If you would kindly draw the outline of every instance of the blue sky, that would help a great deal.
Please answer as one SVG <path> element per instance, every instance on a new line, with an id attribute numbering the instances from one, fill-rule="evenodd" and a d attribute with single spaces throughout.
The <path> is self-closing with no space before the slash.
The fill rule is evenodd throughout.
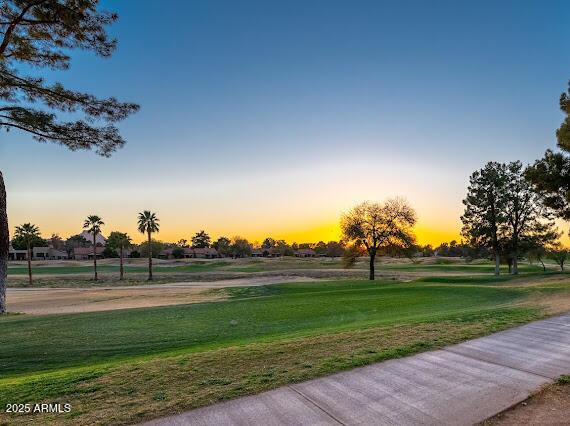
<path id="1" fill-rule="evenodd" d="M 72 153 L 52 144 L 41 145 L 16 132 L 0 135 L 0 152 L 9 192 L 9 213 L 12 226 L 28 220 L 38 224 L 44 233 L 76 233 L 84 216 L 93 212 L 105 217 L 109 230 L 120 229 L 136 234 L 135 215 L 141 209 L 156 209 L 163 222 L 162 239 L 176 240 L 204 228 L 216 236 L 242 234 L 254 240 L 267 235 L 299 241 L 334 238 L 339 214 L 364 199 L 379 200 L 395 195 L 405 196 L 418 209 L 420 240 L 437 242 L 458 234 L 461 203 L 469 174 L 489 160 L 531 162 L 554 144 L 554 132 L 562 118 L 556 103 L 570 76 L 570 2 L 561 1 L 430 1 L 330 1 L 184 1 L 167 3 L 148 1 L 102 2 L 105 8 L 116 10 L 121 18 L 109 31 L 119 38 L 119 48 L 111 59 L 101 59 L 87 53 L 77 53 L 69 73 L 45 73 L 47 78 L 63 82 L 70 87 L 141 103 L 141 112 L 119 125 L 129 144 L 108 160 L 87 152 Z"/>

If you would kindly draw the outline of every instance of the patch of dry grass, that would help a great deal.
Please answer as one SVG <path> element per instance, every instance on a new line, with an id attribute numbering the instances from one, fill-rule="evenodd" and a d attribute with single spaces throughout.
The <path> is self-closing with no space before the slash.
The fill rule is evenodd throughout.
<path id="1" fill-rule="evenodd" d="M 380 327 L 265 343 L 253 344 L 129 363 L 113 367 L 102 367 L 92 370 L 80 369 L 48 374 L 20 382 L 17 378 L 0 385 L 1 402 L 51 402 L 72 403 L 72 413 L 57 415 L 15 415 L 0 414 L 0 420 L 12 424 L 36 424 L 49 423 L 83 425 L 100 424 L 128 424 L 203 406 L 234 397 L 257 393 L 290 383 L 302 381 L 339 371 L 448 345 L 515 325 L 531 318 L 524 316 L 510 316 L 506 314 L 474 318 L 470 321 L 429 323 L 401 326 Z"/>
<path id="2" fill-rule="evenodd" d="M 10 311 L 38 315 L 106 311 L 110 310 L 199 303 L 226 299 L 228 297 L 222 292 L 214 292 L 207 288 L 187 287 L 154 287 L 89 288 L 81 289 L 69 288 L 53 290 L 44 288 L 32 289 L 24 291 L 8 291 Z"/>
<path id="3" fill-rule="evenodd" d="M 539 307 L 548 315 L 554 315 L 564 313 L 570 311 L 570 280 L 566 277 L 562 276 L 557 279 L 545 280 L 534 285 L 529 283 L 529 296 L 517 304 L 519 306 L 531 307 L 529 306 Z"/>

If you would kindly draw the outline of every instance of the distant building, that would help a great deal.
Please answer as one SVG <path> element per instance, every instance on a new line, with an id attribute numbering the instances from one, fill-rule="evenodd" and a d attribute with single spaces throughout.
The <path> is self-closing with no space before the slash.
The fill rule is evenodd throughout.
<path id="1" fill-rule="evenodd" d="M 301 258 L 316 257 L 317 255 L 317 253 L 312 249 L 300 249 L 295 251 L 295 257 L 303 257 Z"/>
<path id="2" fill-rule="evenodd" d="M 184 253 L 182 258 L 202 258 L 209 259 L 216 258 L 220 257 L 220 256 L 216 249 L 211 247 L 206 248 L 183 248 Z M 171 259 L 174 258 L 172 254 L 175 248 L 164 249 L 160 254 L 159 257 L 167 259 Z"/>
<path id="3" fill-rule="evenodd" d="M 34 247 L 32 250 L 32 256 L 33 260 L 63 260 L 68 258 L 68 254 L 64 251 L 55 249 L 51 247 Z"/>
<path id="4" fill-rule="evenodd" d="M 73 249 L 72 254 L 72 258 L 76 260 L 93 260 L 93 247 L 78 247 Z M 105 248 L 98 246 L 95 248 L 95 252 L 98 259 L 103 257 L 103 252 Z"/>
<path id="5" fill-rule="evenodd" d="M 95 239 L 96 241 L 96 245 L 106 246 L 106 239 L 101 233 L 97 234 Z M 93 244 L 93 237 L 92 233 L 89 232 L 85 230 L 85 231 L 81 232 L 79 235 L 86 239 L 89 243 Z"/>
<path id="6" fill-rule="evenodd" d="M 253 248 L 251 252 L 251 257 L 257 257 L 255 258 L 262 257 L 263 257 L 263 249 L 257 248 Z"/>
<path id="7" fill-rule="evenodd" d="M 32 247 L 32 260 L 61 260 L 68 259 L 68 254 L 64 251 L 57 250 L 51 247 Z M 16 250 L 10 245 L 8 256 L 8 260 L 27 260 L 27 250 Z"/>
<path id="8" fill-rule="evenodd" d="M 195 248 L 191 250 L 193 250 L 194 258 L 218 258 L 219 254 L 216 249 L 211 247 L 206 247 L 208 248 Z"/>
<path id="9" fill-rule="evenodd" d="M 271 257 L 269 258 L 277 257 L 281 257 L 282 253 L 276 248 L 274 247 L 270 247 L 272 248 L 256 248 L 252 249 L 251 256 L 252 257 Z"/>
<path id="10" fill-rule="evenodd" d="M 266 257 L 282 257 L 282 253 L 279 251 L 277 247 L 270 247 L 272 248 L 264 249 L 263 250 L 263 256 Z"/>
<path id="11" fill-rule="evenodd" d="M 8 255 L 8 260 L 27 260 L 27 250 L 17 250 L 13 248 L 11 244 L 10 243 Z"/>

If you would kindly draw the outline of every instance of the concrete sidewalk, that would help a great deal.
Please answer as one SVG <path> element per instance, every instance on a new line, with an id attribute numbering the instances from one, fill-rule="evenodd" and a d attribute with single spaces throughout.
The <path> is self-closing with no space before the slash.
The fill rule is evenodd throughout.
<path id="1" fill-rule="evenodd" d="M 570 314 L 532 323 L 439 350 L 379 363 L 307 382 L 283 387 L 260 394 L 241 398 L 145 423 L 149 425 L 339 425 L 472 425 L 498 413 L 523 400 L 543 385 L 551 382 L 562 374 L 570 374 Z"/>

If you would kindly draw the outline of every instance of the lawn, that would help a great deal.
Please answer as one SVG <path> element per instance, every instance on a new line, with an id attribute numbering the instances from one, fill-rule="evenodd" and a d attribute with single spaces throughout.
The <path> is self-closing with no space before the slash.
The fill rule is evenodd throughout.
<path id="1" fill-rule="evenodd" d="M 166 279 L 170 278 L 182 280 L 190 279 L 201 274 L 208 276 L 213 272 L 231 277 L 232 274 L 247 273 L 275 273 L 281 271 L 300 271 L 315 270 L 320 271 L 333 270 L 337 271 L 343 269 L 342 262 L 338 259 L 321 258 L 305 259 L 287 257 L 276 259 L 241 259 L 158 261 L 153 268 L 154 273 L 160 278 Z M 480 261 L 469 263 L 461 259 L 420 258 L 412 262 L 407 259 L 389 259 L 380 258 L 376 263 L 377 273 L 388 272 L 400 272 L 474 274 L 493 274 L 494 266 L 490 261 Z M 32 267 L 33 274 L 41 279 L 46 276 L 63 278 L 67 276 L 79 274 L 89 278 L 93 272 L 93 266 L 87 262 L 80 262 L 70 261 L 69 264 L 61 264 L 53 265 L 43 262 L 33 262 Z M 118 259 L 105 259 L 104 263 L 98 264 L 98 270 L 104 279 L 111 279 L 119 274 Z M 149 270 L 142 260 L 137 259 L 134 264 L 125 264 L 125 273 L 141 279 Z M 28 274 L 27 266 L 23 264 L 9 266 L 8 271 L 9 276 L 23 278 Z M 520 263 L 519 272 L 523 274 L 543 271 L 541 267 L 536 264 Z M 365 273 L 368 267 L 368 262 L 362 259 L 351 269 Z M 507 273 L 507 268 L 504 264 L 501 268 L 503 273 Z M 13 281 L 11 285 L 25 285 L 19 282 Z M 37 286 L 51 286 L 45 285 L 40 281 Z M 548 264 L 550 270 L 555 266 Z"/>
<path id="2" fill-rule="evenodd" d="M 35 317 L 15 316 L 3 320 L 0 326 L 0 377 L 18 373 L 91 364 L 182 349 L 196 351 L 217 347 L 283 338 L 304 334 L 319 333 L 406 322 L 433 321 L 453 315 L 464 315 L 505 304 L 521 297 L 523 293 L 516 289 L 495 289 L 471 287 L 430 286 L 399 283 L 369 283 L 365 281 L 343 281 L 322 283 L 278 285 L 263 288 L 267 293 L 261 296 L 259 289 L 252 290 L 255 297 L 240 298 L 229 301 L 135 310 L 123 310 L 74 315 L 55 315 Z"/>
<path id="3" fill-rule="evenodd" d="M 570 285 L 563 283 L 534 287 L 503 285 L 505 278 L 463 277 L 456 283 L 451 276 L 407 283 L 352 280 L 223 289 L 231 299 L 218 302 L 80 314 L 39 316 L 14 315 L 0 319 L 0 403 L 51 401 L 71 402 L 75 408 L 70 415 L 54 417 L 60 423 L 94 424 L 105 418 L 108 423 L 128 423 L 212 403 L 219 400 L 265 390 L 287 383 L 302 380 L 369 363 L 431 349 L 488 333 L 538 318 L 544 315 L 539 308 L 525 303 L 534 294 L 570 294 Z M 14 417 L 11 422 L 26 422 L 30 417 Z M 44 416 L 34 420 L 49 421 Z"/>
<path id="4" fill-rule="evenodd" d="M 32 265 L 32 271 L 34 275 L 41 275 L 45 274 L 54 275 L 79 274 L 86 274 L 93 273 L 93 266 L 81 265 L 59 266 Z M 186 265 L 174 266 L 154 266 L 152 271 L 159 272 L 203 272 L 216 270 L 222 267 L 229 265 L 229 262 L 220 261 L 218 262 L 212 262 L 194 263 Z M 8 275 L 28 275 L 28 270 L 26 266 L 12 266 L 8 268 Z M 132 272 L 144 273 L 148 271 L 148 266 L 136 266 L 124 265 L 125 273 Z M 112 272 L 119 273 L 119 265 L 98 265 L 98 272 Z"/>
<path id="5" fill-rule="evenodd" d="M 158 264 L 153 266 L 153 272 L 161 274 L 170 274 L 199 273 L 220 271 L 230 272 L 266 272 L 293 269 L 297 270 L 312 269 L 343 268 L 340 260 L 332 261 L 328 259 L 306 259 L 284 258 L 282 259 L 258 260 L 252 259 L 196 261 L 190 262 L 167 261 L 171 264 L 162 265 Z M 93 274 L 93 266 L 83 262 L 79 264 L 74 262 L 67 265 L 52 266 L 44 263 L 32 263 L 32 271 L 34 275 L 54 275 Z M 119 273 L 118 260 L 106 259 L 106 263 L 111 262 L 115 264 L 98 264 L 98 271 L 102 273 Z M 24 276 L 28 274 L 27 266 L 21 265 L 8 266 L 8 274 L 12 276 Z M 126 264 L 124 268 L 126 273 L 145 273 L 149 270 L 145 264 L 132 265 Z"/>
<path id="6" fill-rule="evenodd" d="M 452 264 L 438 263 L 429 264 L 421 263 L 391 263 L 383 265 L 379 266 L 385 270 L 402 271 L 433 272 L 457 272 L 479 274 L 492 274 L 494 271 L 494 265 L 490 261 L 485 263 L 456 263 Z M 538 265 L 531 265 L 527 263 L 523 263 L 518 266 L 519 273 L 539 272 L 542 271 L 542 267 Z M 501 273 L 508 273 L 508 267 L 504 265 L 501 265 Z"/>

